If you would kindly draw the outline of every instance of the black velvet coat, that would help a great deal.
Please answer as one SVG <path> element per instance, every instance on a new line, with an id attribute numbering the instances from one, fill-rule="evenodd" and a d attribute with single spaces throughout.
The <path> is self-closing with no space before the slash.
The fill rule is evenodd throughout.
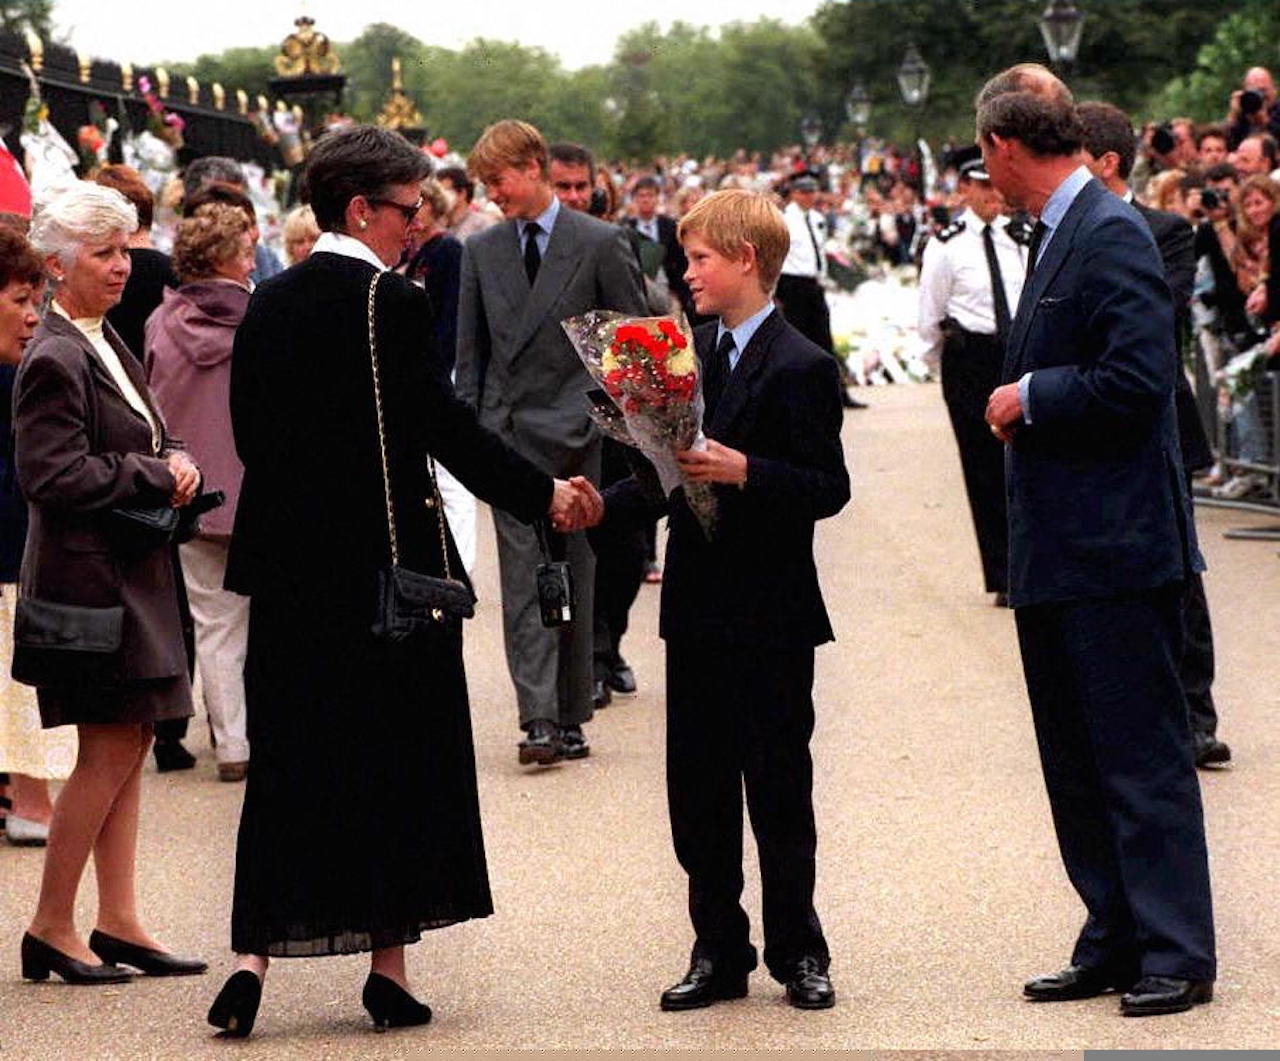
<path id="1" fill-rule="evenodd" d="M 460 622 L 450 620 L 424 640 L 393 646 L 377 643 L 370 632 L 377 569 L 390 559 L 367 335 L 367 291 L 375 270 L 366 262 L 322 252 L 258 287 L 235 340 L 231 388 L 232 425 L 245 474 L 231 548 L 226 586 L 252 597 L 246 680 L 251 765 L 238 842 L 232 940 L 235 951 L 291 957 L 351 952 L 415 941 L 422 930 L 491 913 L 477 798 Z M 401 565 L 430 574 L 443 574 L 439 528 L 428 478 L 427 454 L 434 454 L 476 495 L 529 521 L 547 512 L 551 480 L 478 426 L 472 411 L 456 399 L 433 346 L 428 297 L 399 275 L 381 279 L 376 312 L 381 376 Z M 452 571 L 463 571 L 450 539 Z"/>

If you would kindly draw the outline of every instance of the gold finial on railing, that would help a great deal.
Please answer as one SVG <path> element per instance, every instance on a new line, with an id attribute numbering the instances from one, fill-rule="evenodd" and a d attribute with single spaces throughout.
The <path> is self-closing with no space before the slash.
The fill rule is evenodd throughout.
<path id="1" fill-rule="evenodd" d="M 188 103 L 196 106 L 199 102 L 199 84 L 197 80 L 193 75 L 186 78 L 186 83 L 188 94 Z"/>
<path id="2" fill-rule="evenodd" d="M 89 83 L 91 74 L 92 60 L 81 55 L 73 50 L 73 52 L 76 56 L 78 65 L 80 82 L 83 84 Z"/>
<path id="3" fill-rule="evenodd" d="M 170 94 L 170 76 L 166 69 L 162 67 L 156 67 L 155 74 L 159 96 L 164 98 L 168 98 Z"/>
<path id="4" fill-rule="evenodd" d="M 134 75 L 132 65 L 127 62 L 121 63 L 121 71 L 122 87 L 125 92 L 130 92 L 133 88 Z"/>
<path id="5" fill-rule="evenodd" d="M 265 113 L 269 113 L 271 108 L 268 100 L 265 95 L 258 95 L 257 100 L 257 105 L 259 110 Z"/>
<path id="6" fill-rule="evenodd" d="M 30 56 L 30 66 L 34 72 L 39 73 L 43 69 L 44 56 L 43 41 L 35 31 L 29 26 L 25 26 L 23 32 Z"/>
<path id="7" fill-rule="evenodd" d="M 224 87 L 218 82 L 213 82 L 211 88 L 212 95 L 215 109 L 220 110 L 225 110 L 226 96 Z"/>
<path id="8" fill-rule="evenodd" d="M 238 88 L 236 92 L 237 106 L 238 110 L 241 115 L 247 115 L 249 108 L 249 97 L 245 90 Z"/>

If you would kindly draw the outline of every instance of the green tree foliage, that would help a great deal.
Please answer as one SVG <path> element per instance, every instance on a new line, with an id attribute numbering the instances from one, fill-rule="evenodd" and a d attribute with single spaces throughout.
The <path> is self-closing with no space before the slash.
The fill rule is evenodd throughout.
<path id="1" fill-rule="evenodd" d="M 273 60 L 278 51 L 276 47 L 264 46 L 260 47 L 236 47 L 217 54 L 200 55 L 193 63 L 177 63 L 163 64 L 175 79 L 193 76 L 202 84 L 219 82 L 231 97 L 237 89 L 243 89 L 253 102 L 260 95 L 269 95 L 269 80 L 274 75 Z"/>
<path id="2" fill-rule="evenodd" d="M 1224 19 L 1212 39 L 1199 49 L 1193 69 L 1171 80 L 1151 101 L 1147 111 L 1157 119 L 1184 115 L 1199 121 L 1217 121 L 1223 119 L 1228 110 L 1231 93 L 1239 88 L 1243 73 L 1252 66 L 1273 66 L 1280 53 L 1280 5 L 1271 0 L 1246 0 L 1239 10 Z"/>
<path id="3" fill-rule="evenodd" d="M 55 0 L 0 0 L 0 30 L 20 33 L 28 26 L 44 39 L 60 39 L 53 32 L 52 17 Z"/>
<path id="4" fill-rule="evenodd" d="M 372 121 L 385 103 L 392 85 L 392 59 L 398 57 L 401 61 L 406 90 L 414 96 L 423 81 L 422 68 L 427 50 L 426 45 L 411 34 L 387 23 L 370 24 L 352 43 L 334 46 L 348 80 L 343 104 L 350 114 L 363 121 Z"/>

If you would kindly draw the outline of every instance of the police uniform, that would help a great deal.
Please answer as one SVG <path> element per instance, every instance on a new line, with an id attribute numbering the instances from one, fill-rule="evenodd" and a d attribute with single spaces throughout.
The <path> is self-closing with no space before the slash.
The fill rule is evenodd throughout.
<path id="1" fill-rule="evenodd" d="M 786 206 L 783 213 L 790 237 L 790 246 L 782 267 L 776 290 L 776 297 L 788 322 L 804 335 L 828 353 L 834 352 L 829 313 L 822 284 L 826 271 L 824 247 L 827 236 L 827 226 L 825 216 L 816 209 L 804 210 L 794 201 Z M 808 176 L 793 181 L 792 187 L 816 190 L 817 182 Z"/>
<path id="2" fill-rule="evenodd" d="M 920 282 L 919 333 L 931 361 L 940 361 L 943 393 L 959 449 L 966 488 L 980 552 L 986 591 L 1005 594 L 1008 580 L 1008 533 L 1004 475 L 1004 446 L 992 434 L 984 418 L 988 398 L 1000 381 L 1005 336 L 1016 308 L 1025 276 L 1027 252 L 1025 242 L 1014 239 L 1008 217 L 997 217 L 989 226 L 969 208 L 928 242 L 925 248 Z M 961 173 L 971 179 L 987 179 L 980 162 L 964 166 Z M 1003 305 L 998 305 L 994 277 L 998 277 L 1004 296 Z"/>

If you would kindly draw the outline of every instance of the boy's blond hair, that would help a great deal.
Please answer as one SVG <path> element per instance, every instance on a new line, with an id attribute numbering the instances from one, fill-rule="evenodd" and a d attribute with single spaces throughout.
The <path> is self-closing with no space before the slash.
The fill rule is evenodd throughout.
<path id="1" fill-rule="evenodd" d="M 789 232 L 780 210 L 764 195 L 741 189 L 728 189 L 716 192 L 698 201 L 679 223 L 677 234 L 682 243 L 689 235 L 696 235 L 722 256 L 733 259 L 739 258 L 746 243 L 755 248 L 759 279 L 765 293 L 771 293 L 776 284 L 790 245 Z"/>
<path id="2" fill-rule="evenodd" d="M 474 146 L 467 160 L 467 170 L 472 177 L 484 182 L 507 167 L 522 168 L 530 161 L 537 161 L 544 178 L 548 172 L 548 148 L 545 139 L 536 127 L 524 121 L 506 119 L 488 126 Z"/>

